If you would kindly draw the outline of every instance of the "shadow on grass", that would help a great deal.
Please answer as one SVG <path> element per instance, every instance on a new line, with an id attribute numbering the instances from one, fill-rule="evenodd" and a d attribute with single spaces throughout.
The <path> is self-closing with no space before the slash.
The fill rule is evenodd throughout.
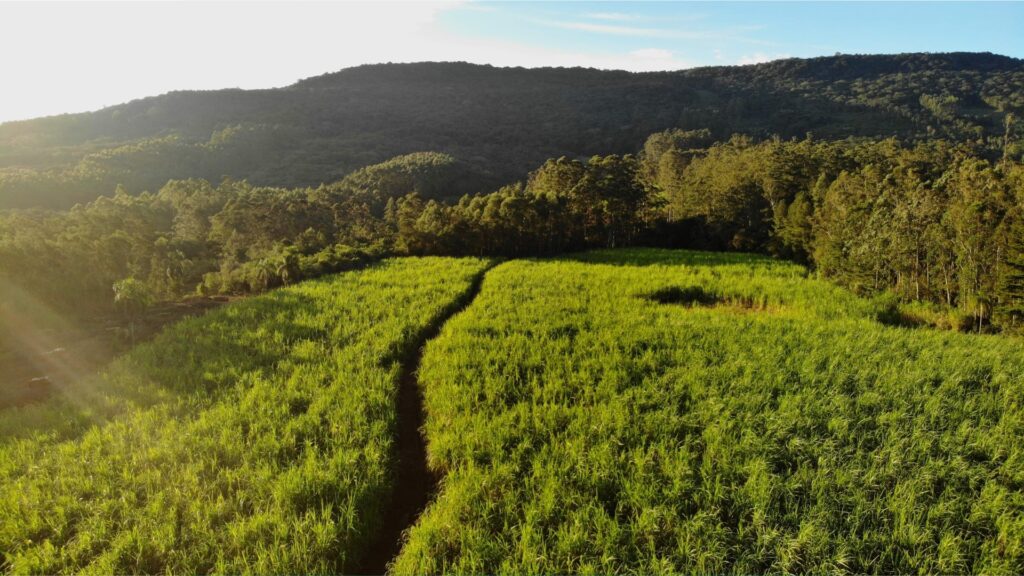
<path id="1" fill-rule="evenodd" d="M 741 266 L 753 268 L 765 268 L 781 266 L 797 266 L 790 262 L 771 258 L 767 256 L 748 253 L 716 252 L 675 249 L 651 248 L 623 248 L 621 249 L 602 249 L 584 252 L 566 254 L 537 260 L 573 262 L 608 265 L 641 267 L 652 266 L 672 266 L 679 265 L 703 267 L 730 266 Z"/>
<path id="2" fill-rule="evenodd" d="M 778 312 L 785 309 L 786 305 L 769 303 L 766 299 L 734 294 L 724 294 L 698 286 L 677 287 L 673 286 L 660 289 L 648 294 L 639 294 L 638 297 L 663 305 L 672 305 L 690 308 L 712 308 L 746 313 L 753 312 Z"/>

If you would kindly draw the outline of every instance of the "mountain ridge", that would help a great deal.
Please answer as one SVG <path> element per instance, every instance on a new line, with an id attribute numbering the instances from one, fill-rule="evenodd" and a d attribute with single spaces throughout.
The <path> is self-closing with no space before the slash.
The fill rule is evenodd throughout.
<path id="1" fill-rule="evenodd" d="M 263 186 L 308 186 L 337 180 L 356 169 L 401 155 L 428 150 L 452 155 L 495 175 L 490 187 L 517 180 L 549 157 L 636 152 L 649 134 L 670 128 L 709 129 L 718 140 L 740 132 L 757 138 L 814 136 L 827 139 L 896 137 L 907 140 L 942 138 L 992 145 L 1004 135 L 1006 114 L 1024 110 L 1024 60 L 990 53 L 955 52 L 884 55 L 841 55 L 804 59 L 794 58 L 743 66 L 715 66 L 664 72 L 635 72 L 581 68 L 521 68 L 450 62 L 362 65 L 303 79 L 284 87 L 252 90 L 172 91 L 94 111 L 0 124 L 0 207 L 66 206 L 110 192 L 118 183 L 133 192 L 156 188 L 170 178 L 246 179 Z"/>
<path id="2" fill-rule="evenodd" d="M 173 95 L 185 94 L 250 93 L 284 91 L 299 88 L 332 77 L 338 77 L 358 71 L 400 67 L 460 65 L 483 70 L 536 72 L 541 71 L 591 71 L 603 74 L 617 73 L 632 76 L 654 76 L 688 74 L 727 70 L 761 68 L 765 69 L 785 67 L 797 62 L 801 67 L 810 67 L 818 63 L 844 58 L 879 61 L 907 57 L 919 57 L 959 59 L 965 57 L 990 59 L 991 64 L 988 69 L 1010 70 L 1015 67 L 996 65 L 1013 63 L 1018 67 L 1024 66 L 1024 59 L 991 52 L 959 52 L 913 52 L 886 54 L 868 54 L 842 53 L 831 56 L 820 56 L 805 58 L 795 57 L 774 59 L 770 61 L 748 64 L 698 66 L 673 70 L 653 71 L 632 71 L 621 69 L 608 69 L 580 66 L 546 66 L 534 67 L 512 66 L 498 66 L 458 60 L 448 61 L 387 62 L 362 64 L 299 79 L 289 84 L 264 88 L 251 88 L 229 87 L 205 89 L 177 89 L 166 92 L 133 99 L 92 110 L 60 113 L 36 117 L 0 122 L 0 129 L 8 125 L 28 123 L 49 119 L 93 114 Z"/>

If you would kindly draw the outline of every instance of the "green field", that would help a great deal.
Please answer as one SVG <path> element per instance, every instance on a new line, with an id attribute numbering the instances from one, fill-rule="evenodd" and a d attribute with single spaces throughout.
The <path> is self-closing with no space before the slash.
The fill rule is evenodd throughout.
<path id="1" fill-rule="evenodd" d="M 826 283 L 808 278 L 799 266 L 754 257 L 671 251 L 606 251 L 569 259 L 509 262 L 491 271 L 471 308 L 448 323 L 424 357 L 430 464 L 445 473 L 441 494 L 418 522 L 395 566 L 396 573 L 549 573 L 686 572 L 1021 573 L 1024 569 L 1024 348 L 1017 339 L 885 327 L 876 321 L 876 307 Z M 650 295 L 703 294 L 700 304 L 657 303 Z"/>
<path id="2" fill-rule="evenodd" d="M 384 262 L 371 268 L 275 291 L 178 324 L 115 362 L 102 375 L 46 404 L 0 412 L 0 546 L 4 572 L 15 573 L 331 573 L 349 570 L 377 529 L 391 486 L 390 464 L 399 362 L 418 341 L 418 335 L 456 303 L 488 263 L 477 259 L 411 258 Z"/>
<path id="3" fill-rule="evenodd" d="M 886 304 L 858 298 L 790 263 L 747 255 L 658 250 L 609 250 L 551 259 L 508 261 L 487 271 L 479 295 L 427 344 L 418 376 L 425 398 L 428 462 L 442 476 L 439 491 L 410 530 L 390 569 L 395 574 L 454 573 L 959 573 L 1018 574 L 1024 572 L 1024 343 L 1020 339 L 886 326 Z M 176 325 L 114 362 L 102 375 L 43 404 L 0 412 L 0 550 L 7 573 L 335 573 L 353 569 L 380 528 L 393 483 L 396 390 L 403 363 L 431 328 L 454 310 L 491 263 L 479 259 L 405 258 L 269 292 Z"/>

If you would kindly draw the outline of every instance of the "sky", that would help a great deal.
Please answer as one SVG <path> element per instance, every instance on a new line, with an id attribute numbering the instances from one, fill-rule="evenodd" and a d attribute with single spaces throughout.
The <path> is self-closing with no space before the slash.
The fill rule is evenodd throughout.
<path id="1" fill-rule="evenodd" d="M 268 88 L 288 85 L 300 79 L 361 64 L 386 62 L 465 61 L 503 66 L 580 66 L 637 71 L 670 70 L 712 65 L 750 64 L 781 58 L 854 53 L 985 51 L 1024 58 L 1024 2 L 649 2 L 258 2 L 12 2 L 0 1 L 0 122 L 95 109 L 181 89 Z"/>

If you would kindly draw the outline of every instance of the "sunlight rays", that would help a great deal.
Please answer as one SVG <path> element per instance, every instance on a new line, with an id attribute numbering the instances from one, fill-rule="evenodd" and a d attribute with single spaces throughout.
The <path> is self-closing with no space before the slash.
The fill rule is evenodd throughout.
<path id="1" fill-rule="evenodd" d="M 77 322 L 39 300 L 8 279 L 0 278 L 0 364 L 4 369 L 0 377 L 3 393 L 0 398 L 16 405 L 44 399 L 51 394 L 82 409 L 95 404 L 98 399 L 94 387 L 89 384 L 88 377 L 94 374 L 102 361 L 110 355 L 110 346 L 94 336 L 89 337 L 87 331 Z"/>

